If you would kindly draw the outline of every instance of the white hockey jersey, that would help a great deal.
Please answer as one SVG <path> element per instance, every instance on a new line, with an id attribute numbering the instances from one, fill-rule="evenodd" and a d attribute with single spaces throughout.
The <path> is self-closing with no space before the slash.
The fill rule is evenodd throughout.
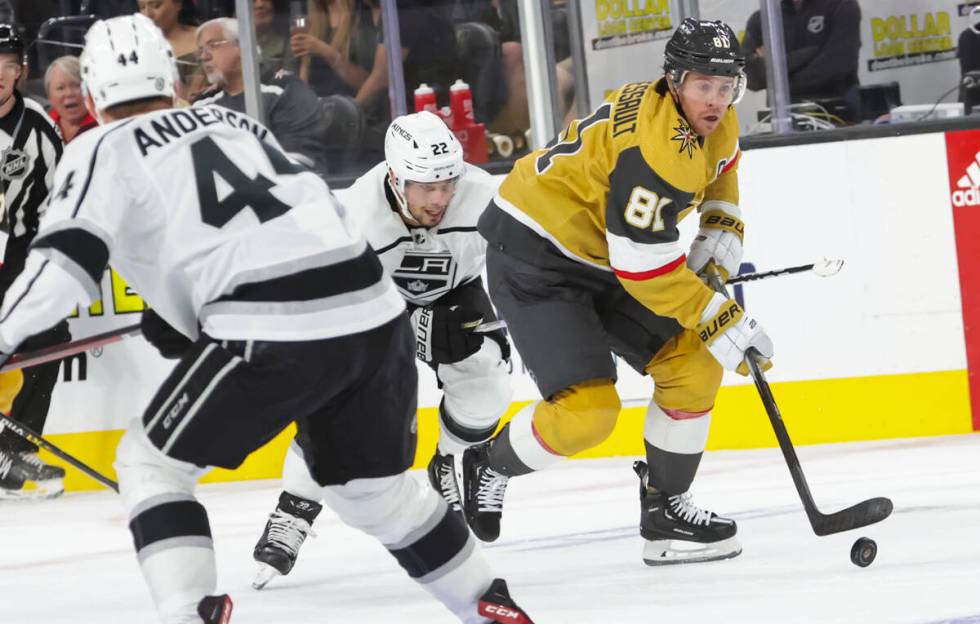
<path id="1" fill-rule="evenodd" d="M 167 109 L 112 123 L 82 135 L 68 146 L 57 171 L 53 192 L 23 273 L 9 290 L 0 313 L 0 349 L 8 353 L 25 338 L 65 317 L 77 303 L 87 304 L 101 295 L 97 286 L 108 263 L 165 319 L 185 335 L 197 337 L 199 323 L 204 332 L 216 339 L 290 341 L 322 339 L 361 332 L 382 325 L 403 312 L 405 305 L 372 251 L 319 177 L 286 158 L 267 128 L 248 117 L 217 106 L 181 110 Z"/>
<path id="2" fill-rule="evenodd" d="M 468 163 L 442 221 L 433 228 L 407 226 L 389 201 L 387 186 L 387 163 L 381 162 L 354 182 L 349 188 L 335 191 L 337 197 L 364 233 L 381 260 L 386 274 L 392 277 L 400 293 L 411 304 L 422 306 L 430 304 L 453 289 L 480 276 L 485 266 L 486 242 L 477 231 L 477 221 L 496 191 L 497 183 L 490 174 Z"/>

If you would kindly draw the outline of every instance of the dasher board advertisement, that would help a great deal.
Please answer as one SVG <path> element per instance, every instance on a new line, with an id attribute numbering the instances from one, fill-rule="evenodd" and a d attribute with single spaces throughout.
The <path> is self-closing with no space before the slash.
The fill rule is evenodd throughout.
<path id="1" fill-rule="evenodd" d="M 679 0 L 581 0 L 580 6 L 586 65 L 589 81 L 589 95 L 592 108 L 599 105 L 609 93 L 625 83 L 648 81 L 662 74 L 664 46 L 680 21 Z"/>

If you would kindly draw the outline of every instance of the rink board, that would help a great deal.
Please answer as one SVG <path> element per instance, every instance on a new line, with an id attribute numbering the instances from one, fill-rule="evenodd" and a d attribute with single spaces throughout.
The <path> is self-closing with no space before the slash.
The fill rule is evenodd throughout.
<path id="1" fill-rule="evenodd" d="M 955 225 L 951 198 L 966 172 L 965 155 L 980 153 L 980 133 L 961 132 L 886 138 L 745 151 L 740 164 L 741 204 L 747 224 L 744 261 L 761 270 L 812 262 L 826 256 L 847 260 L 839 275 L 827 278 L 804 274 L 745 284 L 739 293 L 748 311 L 761 321 L 776 345 L 775 366 L 768 374 L 793 439 L 800 444 L 962 433 L 975 429 L 970 402 L 970 382 L 978 379 L 966 356 L 980 340 L 969 329 L 980 327 L 980 281 L 957 271 L 957 261 L 980 267 L 980 259 L 967 243 L 980 239 L 980 219 L 970 219 L 980 192 L 961 194 Z M 130 420 L 138 416 L 174 363 L 163 360 L 139 337 L 76 357 L 63 370 L 66 378 L 56 386 L 46 435 L 55 443 L 109 474 L 115 445 Z M 709 449 L 774 447 L 775 439 L 755 391 L 746 379 L 727 373 L 717 404 Z M 587 456 L 632 455 L 642 451 L 643 419 L 652 384 L 620 364 L 617 387 L 626 407 L 613 437 Z M 134 322 L 144 305 L 116 274 L 107 275 L 102 285 L 106 304 L 82 311 L 71 323 L 75 338 Z M 237 472 L 215 471 L 208 480 L 270 478 L 278 475 L 289 431 L 250 458 Z M 430 370 L 421 365 L 419 459 L 424 462 L 433 449 L 437 435 L 435 411 L 440 396 Z M 512 412 L 538 396 L 534 384 L 515 356 Z M 93 482 L 71 470 L 67 485 L 73 490 L 94 487 Z M 685 239 L 693 235 L 695 221 L 681 225 Z"/>
<path id="2" fill-rule="evenodd" d="M 800 444 L 868 440 L 971 432 L 965 371 L 781 383 L 773 386 L 774 393 L 794 442 Z M 708 450 L 763 448 L 777 445 L 772 430 L 754 387 L 744 385 L 723 388 L 718 399 L 708 442 Z M 122 430 L 50 435 L 51 441 L 107 475 L 113 475 L 112 458 Z M 204 478 L 204 482 L 275 478 L 281 476 L 282 459 L 295 430 L 292 427 L 255 453 L 236 471 L 216 470 Z M 634 456 L 643 454 L 643 425 L 646 407 L 625 407 L 612 437 L 578 457 Z M 424 467 L 435 448 L 439 432 L 437 408 L 424 408 L 419 411 L 419 439 L 415 467 Z M 65 487 L 72 490 L 102 489 L 101 485 L 78 471 L 69 470 Z M 513 404 L 504 422 L 526 402 Z"/>

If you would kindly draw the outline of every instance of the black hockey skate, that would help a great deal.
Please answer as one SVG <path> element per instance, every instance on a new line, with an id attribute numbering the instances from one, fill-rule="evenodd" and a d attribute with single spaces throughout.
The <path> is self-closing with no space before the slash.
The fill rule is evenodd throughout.
<path id="1" fill-rule="evenodd" d="M 648 465 L 638 460 L 633 467 L 640 479 L 640 533 L 645 541 L 643 560 L 649 566 L 728 559 L 741 554 L 741 547 L 736 537 L 737 527 L 733 520 L 722 517 L 694 505 L 690 492 L 674 495 L 660 492 L 652 493 L 647 488 Z"/>
<path id="2" fill-rule="evenodd" d="M 63 494 L 65 472 L 63 468 L 45 463 L 33 452 L 16 452 L 0 450 L 0 499 L 52 498 Z"/>
<path id="3" fill-rule="evenodd" d="M 499 536 L 504 496 L 509 478 L 497 472 L 489 467 L 489 451 L 492 440 L 469 448 L 463 454 L 464 504 L 465 517 L 473 532 L 481 541 L 490 542 L 495 541 Z"/>
<path id="4" fill-rule="evenodd" d="M 219 596 L 207 596 L 199 602 L 197 609 L 199 615 L 205 624 L 229 624 L 233 606 L 232 601 L 228 595 L 221 595 Z"/>
<path id="5" fill-rule="evenodd" d="M 427 471 L 430 484 L 442 497 L 453 511 L 462 514 L 462 505 L 458 481 L 456 475 L 454 455 L 441 455 L 437 449 L 428 466 Z"/>
<path id="6" fill-rule="evenodd" d="M 308 535 L 317 536 L 310 527 L 322 508 L 322 504 L 292 495 L 284 491 L 281 495 L 277 508 L 270 516 L 263 533 L 256 545 L 253 554 L 254 560 L 259 563 L 259 569 L 252 583 L 253 589 L 261 589 L 276 576 L 289 574 L 297 559 L 299 550 Z"/>
<path id="7" fill-rule="evenodd" d="M 492 622 L 502 624 L 534 624 L 530 618 L 511 598 L 505 580 L 497 578 L 493 581 L 489 589 L 479 600 L 478 613 Z"/>

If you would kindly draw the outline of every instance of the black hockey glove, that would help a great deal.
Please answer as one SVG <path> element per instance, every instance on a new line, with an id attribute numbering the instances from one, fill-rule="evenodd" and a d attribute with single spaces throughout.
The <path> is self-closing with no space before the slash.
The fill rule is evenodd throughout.
<path id="1" fill-rule="evenodd" d="M 416 354 L 419 360 L 434 364 L 452 364 L 463 360 L 477 352 L 482 346 L 484 335 L 471 331 L 483 322 L 482 312 L 456 305 L 450 306 L 431 305 L 426 307 L 416 309 L 411 316 L 416 332 Z"/>
<path id="2" fill-rule="evenodd" d="M 141 331 L 145 339 L 156 348 L 165 359 L 179 359 L 193 343 L 190 339 L 171 326 L 164 320 L 151 308 L 146 308 L 143 313 L 140 326 Z"/>

